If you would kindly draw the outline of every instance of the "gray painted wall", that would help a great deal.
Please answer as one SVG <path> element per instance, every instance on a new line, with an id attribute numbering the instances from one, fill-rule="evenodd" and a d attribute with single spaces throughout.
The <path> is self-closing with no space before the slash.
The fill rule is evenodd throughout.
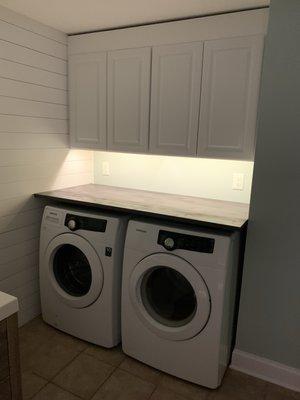
<path id="1" fill-rule="evenodd" d="M 265 48 L 259 118 L 258 123 L 258 134 L 248 235 L 246 247 L 242 293 L 238 325 L 237 348 L 296 368 L 300 368 L 300 349 L 299 345 L 300 331 L 300 118 L 300 0 L 272 0 L 271 4 L 268 34 Z"/>

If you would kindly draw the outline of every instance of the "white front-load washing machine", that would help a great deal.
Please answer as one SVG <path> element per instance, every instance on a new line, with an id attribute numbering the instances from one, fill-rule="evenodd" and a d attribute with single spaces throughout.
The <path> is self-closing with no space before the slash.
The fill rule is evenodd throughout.
<path id="1" fill-rule="evenodd" d="M 44 211 L 41 227 L 40 242 L 40 256 L 39 269 L 42 315 L 45 322 L 59 329 L 84 340 L 106 347 L 112 347 L 120 343 L 120 317 L 121 277 L 124 241 L 127 222 L 126 218 L 109 214 L 58 208 L 47 206 Z"/>
<path id="2" fill-rule="evenodd" d="M 212 388 L 219 386 L 230 359 L 239 249 L 239 233 L 220 233 L 203 229 L 197 229 L 159 223 L 153 223 L 131 220 L 128 226 L 124 252 L 122 291 L 122 345 L 125 353 L 151 366 L 191 382 Z"/>

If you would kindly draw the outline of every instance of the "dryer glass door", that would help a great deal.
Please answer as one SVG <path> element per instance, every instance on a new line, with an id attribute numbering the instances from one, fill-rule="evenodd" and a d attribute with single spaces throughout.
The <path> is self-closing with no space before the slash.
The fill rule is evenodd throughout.
<path id="1" fill-rule="evenodd" d="M 148 271 L 144 276 L 141 283 L 141 296 L 144 306 L 152 317 L 166 326 L 177 327 L 183 326 L 193 319 L 197 306 L 197 300 L 195 292 L 192 286 L 186 278 L 179 272 L 175 269 L 164 266 L 156 266 Z"/>
<path id="2" fill-rule="evenodd" d="M 65 244 L 57 249 L 53 259 L 53 269 L 54 275 L 60 287 L 70 295 L 72 296 L 79 297 L 86 295 L 90 289 L 92 281 L 92 272 L 89 261 L 83 252 L 76 246 L 69 244 Z"/>
<path id="3" fill-rule="evenodd" d="M 149 256 L 140 261 L 133 270 L 130 278 L 129 289 L 131 301 L 140 319 L 147 327 L 158 335 L 169 340 L 185 340 L 194 336 L 200 332 L 205 326 L 209 318 L 210 312 L 210 296 L 206 285 L 201 275 L 189 262 L 178 256 L 166 253 L 157 253 Z"/>
<path id="4" fill-rule="evenodd" d="M 63 233 L 54 238 L 49 244 L 46 251 L 42 268 L 44 268 L 53 288 L 62 301 L 75 308 L 81 308 L 86 307 L 93 303 L 101 294 L 104 279 L 102 265 L 99 256 L 91 244 L 84 238 L 76 234 Z"/>

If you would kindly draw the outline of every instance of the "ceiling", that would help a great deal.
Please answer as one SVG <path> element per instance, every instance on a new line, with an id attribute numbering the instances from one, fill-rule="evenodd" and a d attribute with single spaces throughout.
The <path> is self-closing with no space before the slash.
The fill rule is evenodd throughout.
<path id="1" fill-rule="evenodd" d="M 76 33 L 123 26 L 139 24 L 150 22 L 194 16 L 205 15 L 214 13 L 258 7 L 268 5 L 270 0 L 49 0 L 0 0 L 0 4 L 14 11 L 32 18 L 40 22 L 67 33 Z"/>

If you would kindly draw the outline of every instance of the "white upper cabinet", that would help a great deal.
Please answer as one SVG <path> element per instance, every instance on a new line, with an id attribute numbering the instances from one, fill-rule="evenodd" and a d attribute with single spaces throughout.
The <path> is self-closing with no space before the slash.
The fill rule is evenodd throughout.
<path id="1" fill-rule="evenodd" d="M 151 47 L 146 48 L 130 49 L 113 51 L 108 53 L 108 90 L 107 94 L 108 100 L 108 149 L 115 151 L 144 152 L 148 152 L 149 120 L 150 82 L 151 52 Z"/>
<path id="2" fill-rule="evenodd" d="M 185 155 L 196 155 L 199 107 L 202 61 L 203 43 L 199 42 L 191 43 L 158 46 L 153 48 L 152 67 L 151 106 L 150 133 L 150 152 L 156 154 Z"/>
<path id="3" fill-rule="evenodd" d="M 68 37 L 70 109 L 70 126 L 71 146 L 76 147 L 124 152 L 249 160 L 254 158 L 256 120 L 264 36 L 267 29 L 268 9 L 260 9 L 163 23 L 70 36 Z"/>
<path id="4" fill-rule="evenodd" d="M 198 157 L 209 157 L 250 160 L 254 158 L 257 105 L 259 94 L 259 86 L 261 70 L 261 63 L 263 48 L 263 35 L 254 35 L 252 36 L 214 40 L 205 42 L 204 49 L 204 56 L 198 140 Z"/>
<path id="5" fill-rule="evenodd" d="M 106 60 L 107 56 L 106 53 L 92 53 L 83 55 L 72 55 L 69 59 L 69 89 L 70 93 L 69 97 L 70 109 L 70 129 L 71 145 L 75 147 L 98 149 L 105 149 L 107 133 L 106 124 Z"/>

